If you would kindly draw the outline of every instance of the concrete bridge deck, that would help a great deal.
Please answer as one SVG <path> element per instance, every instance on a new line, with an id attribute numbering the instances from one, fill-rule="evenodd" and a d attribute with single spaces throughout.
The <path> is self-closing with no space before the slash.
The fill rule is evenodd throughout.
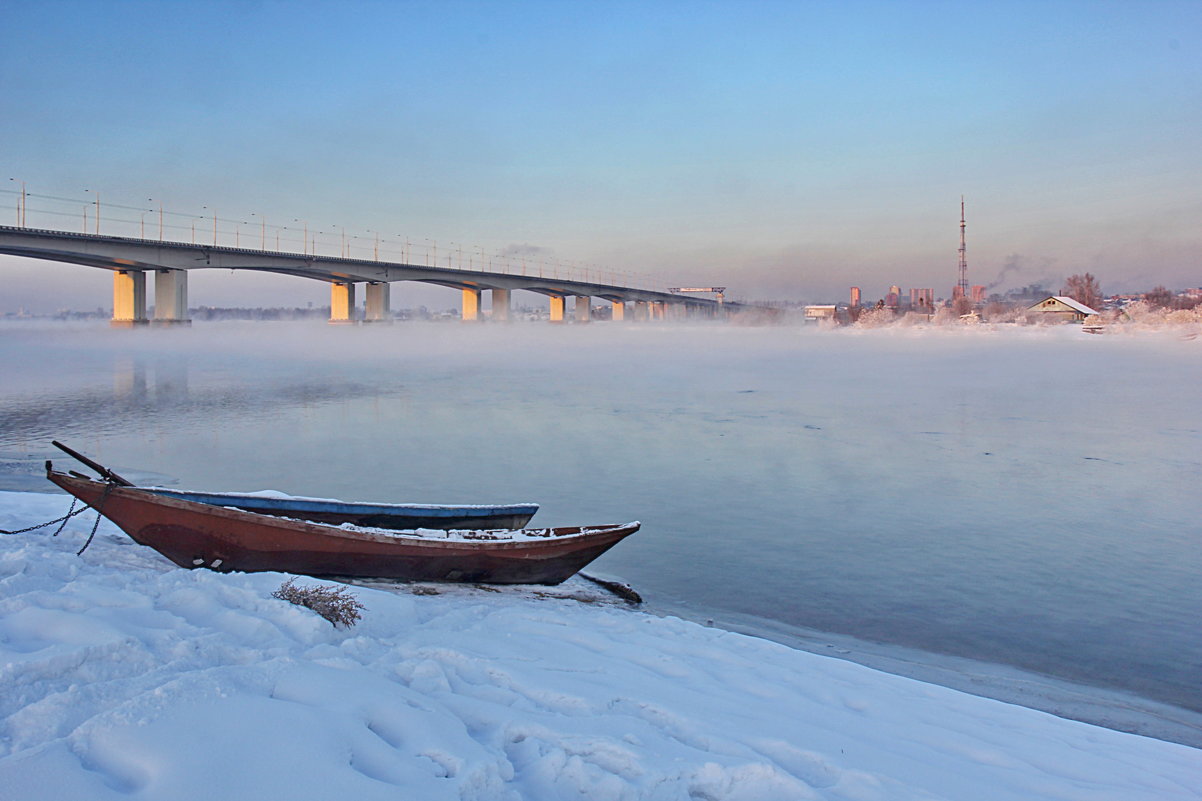
<path id="1" fill-rule="evenodd" d="M 635 303 L 636 318 L 662 316 L 668 306 L 699 312 L 715 313 L 722 304 L 709 298 L 685 297 L 667 292 L 540 274 L 468 269 L 166 241 L 0 226 L 0 254 L 108 269 L 114 272 L 114 324 L 145 322 L 145 275 L 155 275 L 155 322 L 184 322 L 187 318 L 187 271 L 198 269 L 244 270 L 277 273 L 331 283 L 331 322 L 345 322 L 354 319 L 354 284 L 367 284 L 366 320 L 382 320 L 390 318 L 389 285 L 394 282 L 411 281 L 443 286 L 463 292 L 463 319 L 478 319 L 481 291 L 491 291 L 495 318 L 508 319 L 509 293 L 519 289 L 549 296 L 552 321 L 563 319 L 565 297 L 576 297 L 576 320 L 589 320 L 591 298 L 599 298 L 614 304 L 614 319 L 623 319 L 625 303 Z"/>

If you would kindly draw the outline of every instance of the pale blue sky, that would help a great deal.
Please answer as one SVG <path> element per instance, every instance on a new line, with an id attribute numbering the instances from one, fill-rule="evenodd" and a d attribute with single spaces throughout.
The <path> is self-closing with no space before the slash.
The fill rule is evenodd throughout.
<path id="1" fill-rule="evenodd" d="M 483 246 L 490 251 L 528 243 L 564 259 L 654 274 L 671 283 L 722 283 L 748 298 L 843 299 L 852 283 L 878 298 L 891 283 L 949 291 L 956 278 L 960 194 L 968 196 L 970 282 L 990 284 L 1008 263 L 1017 267 L 1002 288 L 1090 270 L 1108 291 L 1202 284 L 1202 2 L 901 3 L 897 2 L 447 2 L 423 3 L 0 2 L 0 180 L 23 179 L 32 192 L 72 197 L 97 188 L 114 204 L 162 198 L 169 208 L 200 215 L 204 205 L 236 219 L 255 214 Z M 106 305 L 107 275 L 73 279 L 87 268 L 32 266 L 4 258 L 5 309 L 66 281 L 74 307 Z M 275 296 L 326 298 L 323 286 L 242 278 L 194 283 L 191 303 L 227 303 L 235 285 L 257 305 Z M 4 194 L 0 222 L 12 222 L 12 194 Z"/>

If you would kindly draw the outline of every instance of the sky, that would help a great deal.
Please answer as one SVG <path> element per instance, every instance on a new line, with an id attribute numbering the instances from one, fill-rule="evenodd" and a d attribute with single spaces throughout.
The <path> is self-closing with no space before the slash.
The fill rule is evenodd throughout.
<path id="1" fill-rule="evenodd" d="M 1041 281 L 1056 289 L 1068 274 L 1091 271 L 1107 292 L 1202 286 L 1202 157 L 1202 2 L 1187 2 L 455 2 L 0 2 L 0 224 L 14 223 L 20 182 L 27 186 L 27 224 L 78 230 L 96 191 L 101 194 L 103 233 L 130 233 L 142 222 L 154 230 L 159 202 L 184 240 L 191 224 L 213 214 L 252 239 L 286 225 L 347 233 L 361 247 L 377 233 L 441 248 L 516 253 L 638 275 L 663 285 L 725 285 L 734 298 L 844 301 L 852 284 L 874 299 L 896 284 L 949 294 L 957 276 L 961 195 L 966 202 L 969 281 L 1002 290 Z M 0 310 L 108 307 L 111 277 L 102 270 L 0 257 Z M 325 284 L 283 276 L 192 274 L 191 305 L 287 305 L 329 302 Z M 416 297 L 458 302 L 449 289 L 394 287 L 394 308 Z"/>

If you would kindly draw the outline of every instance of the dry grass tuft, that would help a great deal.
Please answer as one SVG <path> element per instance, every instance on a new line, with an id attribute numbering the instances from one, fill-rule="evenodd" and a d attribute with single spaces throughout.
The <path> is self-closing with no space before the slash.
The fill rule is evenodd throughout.
<path id="1" fill-rule="evenodd" d="M 344 587 L 317 586 L 297 587 L 294 583 L 296 579 L 292 578 L 281 585 L 279 589 L 272 593 L 273 597 L 313 610 L 335 626 L 342 625 L 349 628 L 359 620 L 364 606 Z"/>

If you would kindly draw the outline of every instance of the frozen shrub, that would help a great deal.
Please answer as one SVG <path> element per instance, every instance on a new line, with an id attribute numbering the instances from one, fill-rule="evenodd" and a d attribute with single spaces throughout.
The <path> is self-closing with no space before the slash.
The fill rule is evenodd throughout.
<path id="1" fill-rule="evenodd" d="M 1163 322 L 1165 312 L 1161 309 L 1145 301 L 1140 300 L 1127 306 L 1124 310 L 1123 320 L 1132 322 L 1150 324 L 1155 324 Z"/>
<path id="2" fill-rule="evenodd" d="M 294 586 L 295 577 L 283 583 L 279 589 L 272 593 L 273 597 L 313 610 L 336 626 L 340 624 L 346 627 L 352 626 L 361 618 L 360 611 L 365 607 L 344 587 L 317 586 L 303 587 Z"/>
<path id="3" fill-rule="evenodd" d="M 1026 310 L 1020 307 L 1012 307 L 1002 303 L 990 303 L 985 307 L 983 315 L 985 320 L 991 323 L 1013 323 L 1018 322 Z"/>
<path id="4" fill-rule="evenodd" d="M 878 328 L 893 324 L 896 320 L 896 316 L 893 311 L 887 308 L 875 308 L 862 311 L 855 323 L 856 327 L 867 328 Z"/>
<path id="5" fill-rule="evenodd" d="M 1120 330 L 1130 330 L 1173 329 L 1192 338 L 1202 332 L 1202 313 L 1199 308 L 1189 309 L 1174 309 L 1157 306 L 1147 301 L 1138 301 L 1129 305 L 1117 314 L 1115 322 L 1122 324 Z"/>
<path id="6" fill-rule="evenodd" d="M 939 306 L 936 311 L 933 320 L 936 325 L 948 325 L 960 323 L 960 316 L 952 306 Z"/>
<path id="7" fill-rule="evenodd" d="M 1165 319 L 1169 324 L 1178 325 L 1186 325 L 1202 321 L 1202 314 L 1200 314 L 1198 308 L 1192 309 L 1178 309 L 1168 312 Z"/>

